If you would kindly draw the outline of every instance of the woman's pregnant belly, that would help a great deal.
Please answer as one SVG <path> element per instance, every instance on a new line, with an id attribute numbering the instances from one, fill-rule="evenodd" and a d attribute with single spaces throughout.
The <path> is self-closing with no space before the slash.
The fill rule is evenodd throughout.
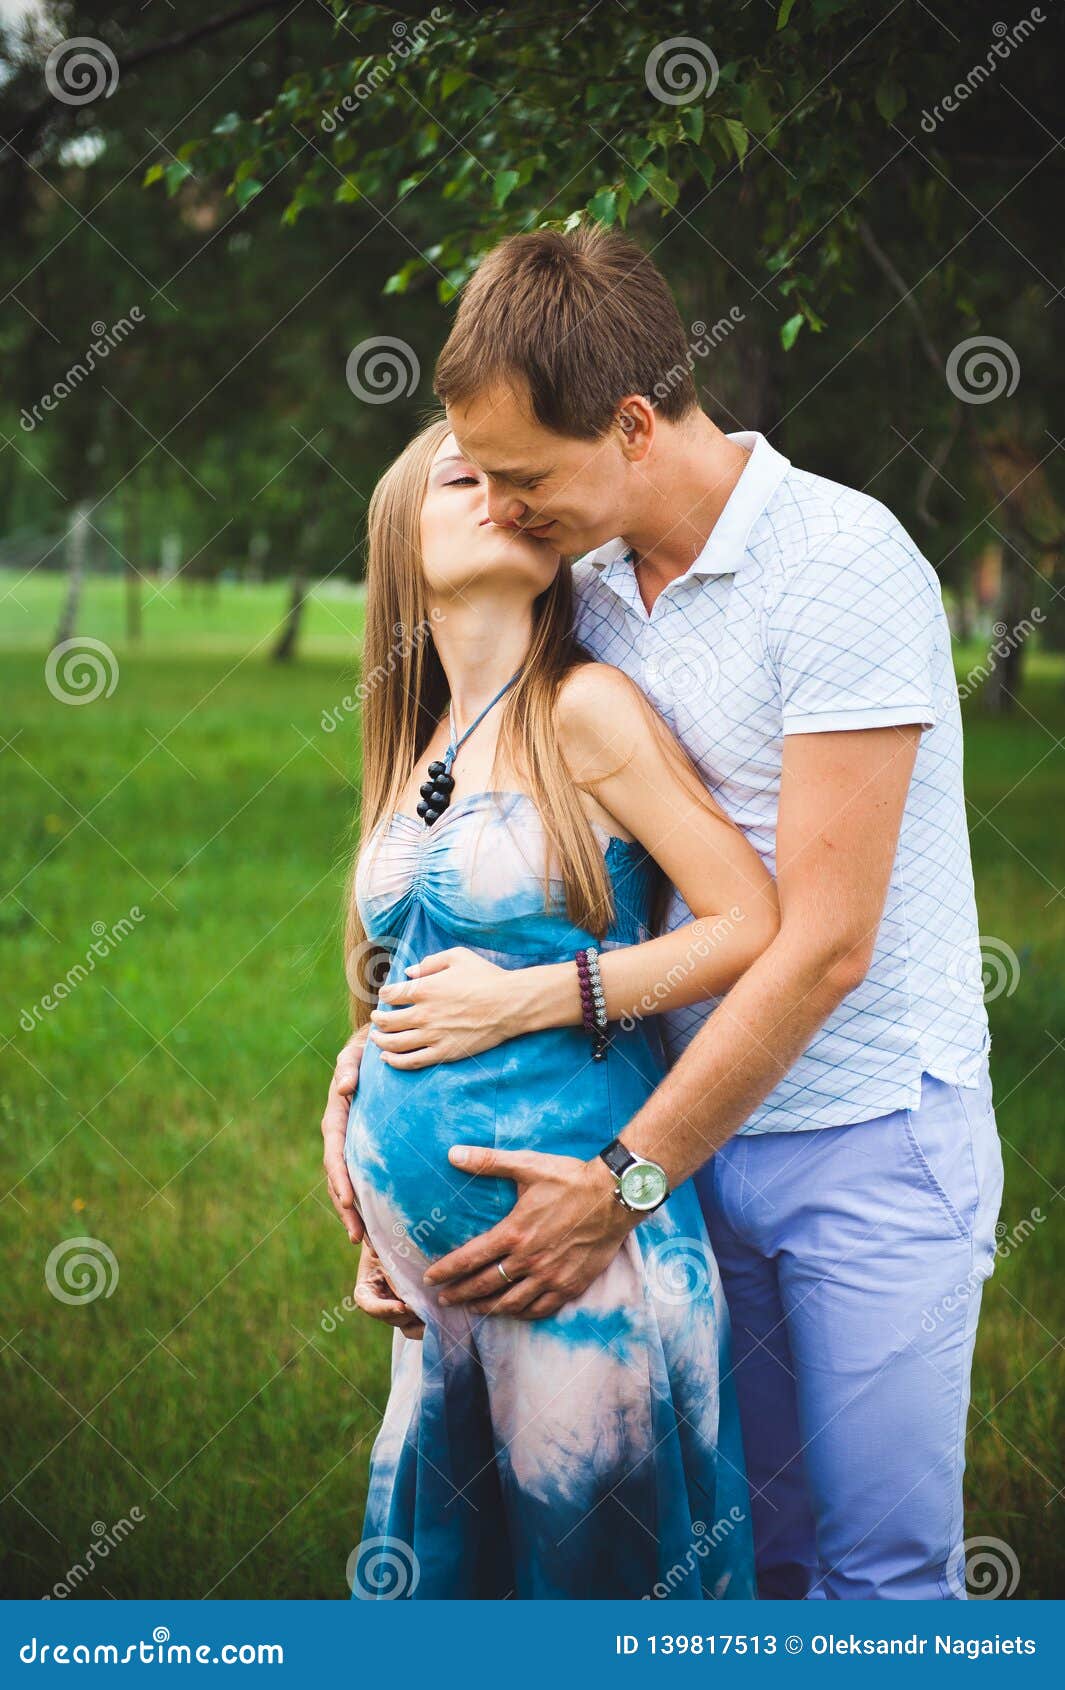
<path id="1" fill-rule="evenodd" d="M 379 1254 L 408 1242 L 430 1260 L 442 1256 L 495 1224 L 512 1208 L 518 1194 L 512 1180 L 467 1174 L 449 1163 L 448 1150 L 459 1144 L 591 1158 L 622 1130 L 657 1084 L 665 1068 L 656 1031 L 641 1026 L 615 1031 L 614 1044 L 604 1062 L 592 1061 L 590 1040 L 581 1028 L 561 1028 L 523 1035 L 475 1057 L 415 1070 L 390 1069 L 373 1043 L 367 1044 L 348 1121 L 346 1155 L 360 1209 Z"/>

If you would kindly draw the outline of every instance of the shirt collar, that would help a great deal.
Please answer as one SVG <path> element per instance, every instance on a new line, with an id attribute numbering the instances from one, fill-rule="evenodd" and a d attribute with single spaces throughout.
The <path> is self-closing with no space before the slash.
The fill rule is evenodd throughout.
<path id="1" fill-rule="evenodd" d="M 751 531 L 791 466 L 789 460 L 776 450 L 761 433 L 753 432 L 735 432 L 726 437 L 749 452 L 748 460 L 704 547 L 686 573 L 698 576 L 736 574 L 743 559 Z M 632 556 L 628 543 L 619 537 L 585 555 L 582 560 L 603 573 L 603 579 L 609 581 L 625 571 L 631 571 Z"/>

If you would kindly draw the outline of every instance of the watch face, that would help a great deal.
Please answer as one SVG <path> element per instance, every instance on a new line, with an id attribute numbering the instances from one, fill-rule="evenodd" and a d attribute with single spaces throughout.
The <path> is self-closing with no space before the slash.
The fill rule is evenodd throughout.
<path id="1" fill-rule="evenodd" d="M 626 1169 L 620 1177 L 620 1190 L 623 1201 L 632 1209 L 645 1210 L 656 1207 L 668 1193 L 668 1181 L 664 1170 L 654 1164 L 637 1162 Z"/>

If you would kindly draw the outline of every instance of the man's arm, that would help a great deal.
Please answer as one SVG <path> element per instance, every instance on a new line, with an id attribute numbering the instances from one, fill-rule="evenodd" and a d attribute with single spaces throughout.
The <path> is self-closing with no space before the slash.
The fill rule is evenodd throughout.
<path id="1" fill-rule="evenodd" d="M 921 730 L 916 724 L 854 731 L 792 734 L 785 738 L 777 839 L 777 880 L 781 911 L 781 932 L 734 987 L 621 1135 L 631 1151 L 663 1164 L 674 1186 L 691 1175 L 744 1123 L 803 1052 L 823 1022 L 864 977 L 873 953 L 893 865 L 904 806 Z M 487 1311 L 540 1319 L 580 1293 L 602 1271 L 639 1218 L 626 1213 L 614 1198 L 614 1180 L 601 1162 L 458 1146 L 450 1158 L 465 1171 L 519 1179 L 519 1202 L 498 1226 L 433 1265 L 425 1278 L 446 1288 L 442 1299 Z M 501 1257 L 515 1286 L 495 1296 Z"/>
<path id="2" fill-rule="evenodd" d="M 921 729 L 905 726 L 852 732 L 796 735 L 786 738 L 778 829 L 778 884 L 784 914 L 779 937 L 745 975 L 687 1049 L 623 1135 L 630 1148 L 663 1164 L 675 1184 L 698 1169 L 747 1119 L 803 1053 L 824 1021 L 866 977 L 883 911 Z"/>

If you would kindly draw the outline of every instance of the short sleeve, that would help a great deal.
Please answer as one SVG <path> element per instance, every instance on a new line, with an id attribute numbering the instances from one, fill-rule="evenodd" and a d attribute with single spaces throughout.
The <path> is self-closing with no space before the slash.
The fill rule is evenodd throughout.
<path id="1" fill-rule="evenodd" d="M 784 734 L 811 733 L 917 723 L 928 728 L 937 722 L 934 681 L 937 620 L 943 614 L 937 579 L 900 526 L 886 531 L 877 526 L 832 534 L 813 553 L 790 568 L 768 614 L 767 634 L 770 656 L 779 679 Z"/>

